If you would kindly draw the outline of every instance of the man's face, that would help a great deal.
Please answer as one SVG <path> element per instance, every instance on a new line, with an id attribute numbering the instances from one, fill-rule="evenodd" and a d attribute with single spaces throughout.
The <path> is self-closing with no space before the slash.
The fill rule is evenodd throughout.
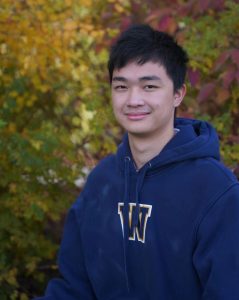
<path id="1" fill-rule="evenodd" d="M 167 74 L 165 68 L 158 63 L 152 62 L 147 62 L 142 65 L 140 65 L 135 62 L 131 62 L 121 69 L 116 69 L 113 71 L 112 86 L 112 97 L 113 109 L 116 119 L 125 130 L 132 136 L 157 136 L 165 132 L 169 132 L 173 130 L 174 114 L 175 107 L 177 107 L 181 102 L 185 94 L 185 85 L 175 93 L 172 81 Z"/>

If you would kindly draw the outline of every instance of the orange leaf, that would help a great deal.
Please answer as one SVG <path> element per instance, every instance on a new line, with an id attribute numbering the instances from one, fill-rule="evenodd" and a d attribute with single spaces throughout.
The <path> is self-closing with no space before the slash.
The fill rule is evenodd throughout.
<path id="1" fill-rule="evenodd" d="M 209 84 L 205 84 L 201 89 L 199 94 L 197 98 L 197 101 L 200 103 L 207 101 L 209 97 L 210 98 L 211 97 L 215 90 L 215 83 L 207 83 Z"/>
<path id="2" fill-rule="evenodd" d="M 230 97 L 230 92 L 226 89 L 220 88 L 217 93 L 216 102 L 217 104 L 222 105 L 224 104 L 226 100 Z"/>

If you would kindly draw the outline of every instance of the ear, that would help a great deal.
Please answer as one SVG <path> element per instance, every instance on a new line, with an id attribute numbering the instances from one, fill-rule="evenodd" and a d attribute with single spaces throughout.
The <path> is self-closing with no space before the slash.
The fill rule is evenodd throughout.
<path id="1" fill-rule="evenodd" d="M 181 103 L 186 93 L 186 85 L 184 84 L 183 83 L 182 87 L 177 90 L 174 94 L 174 107 L 178 107 Z"/>

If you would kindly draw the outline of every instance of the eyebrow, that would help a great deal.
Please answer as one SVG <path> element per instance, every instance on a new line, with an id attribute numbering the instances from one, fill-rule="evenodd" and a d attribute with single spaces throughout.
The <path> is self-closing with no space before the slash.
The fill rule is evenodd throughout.
<path id="1" fill-rule="evenodd" d="M 151 76 L 144 76 L 139 78 L 139 81 L 153 81 L 157 80 L 161 81 L 161 78 L 157 76 L 153 75 Z M 120 76 L 117 76 L 113 77 L 112 81 L 118 81 L 125 82 L 129 81 L 124 77 Z"/>
<path id="2" fill-rule="evenodd" d="M 144 76 L 139 78 L 140 81 L 145 81 L 160 80 L 161 82 L 161 78 L 157 76 L 153 75 L 151 76 Z"/>
<path id="3" fill-rule="evenodd" d="M 124 77 L 118 76 L 116 76 L 112 78 L 112 81 L 120 81 L 125 82 L 128 80 Z"/>

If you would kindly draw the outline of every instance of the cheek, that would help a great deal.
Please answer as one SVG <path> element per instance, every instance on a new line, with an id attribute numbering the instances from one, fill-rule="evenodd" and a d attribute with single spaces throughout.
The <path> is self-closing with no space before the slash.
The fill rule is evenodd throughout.
<path id="1" fill-rule="evenodd" d="M 123 97 L 116 96 L 112 96 L 112 103 L 113 109 L 114 111 L 122 109 L 124 102 L 122 98 Z"/>
<path id="2" fill-rule="evenodd" d="M 154 110 L 156 111 L 156 115 L 155 115 L 157 119 L 160 115 L 160 118 L 169 118 L 173 113 L 174 115 L 174 110 L 175 108 L 173 104 L 174 103 L 159 102 L 158 100 L 158 103 L 154 105 Z"/>
<path id="3" fill-rule="evenodd" d="M 121 114 L 122 109 L 120 104 L 116 101 L 112 101 L 112 105 L 114 116 L 115 114 L 116 119 L 119 119 L 119 117 Z"/>
<path id="4" fill-rule="evenodd" d="M 158 109 L 165 111 L 167 111 L 173 109 L 175 107 L 174 102 L 175 104 L 175 100 L 171 93 L 161 93 L 163 94 L 159 94 L 153 99 L 155 108 Z"/>
<path id="5" fill-rule="evenodd" d="M 117 111 L 119 106 L 118 102 L 114 101 L 112 101 L 112 103 L 113 111 L 116 112 Z"/>

